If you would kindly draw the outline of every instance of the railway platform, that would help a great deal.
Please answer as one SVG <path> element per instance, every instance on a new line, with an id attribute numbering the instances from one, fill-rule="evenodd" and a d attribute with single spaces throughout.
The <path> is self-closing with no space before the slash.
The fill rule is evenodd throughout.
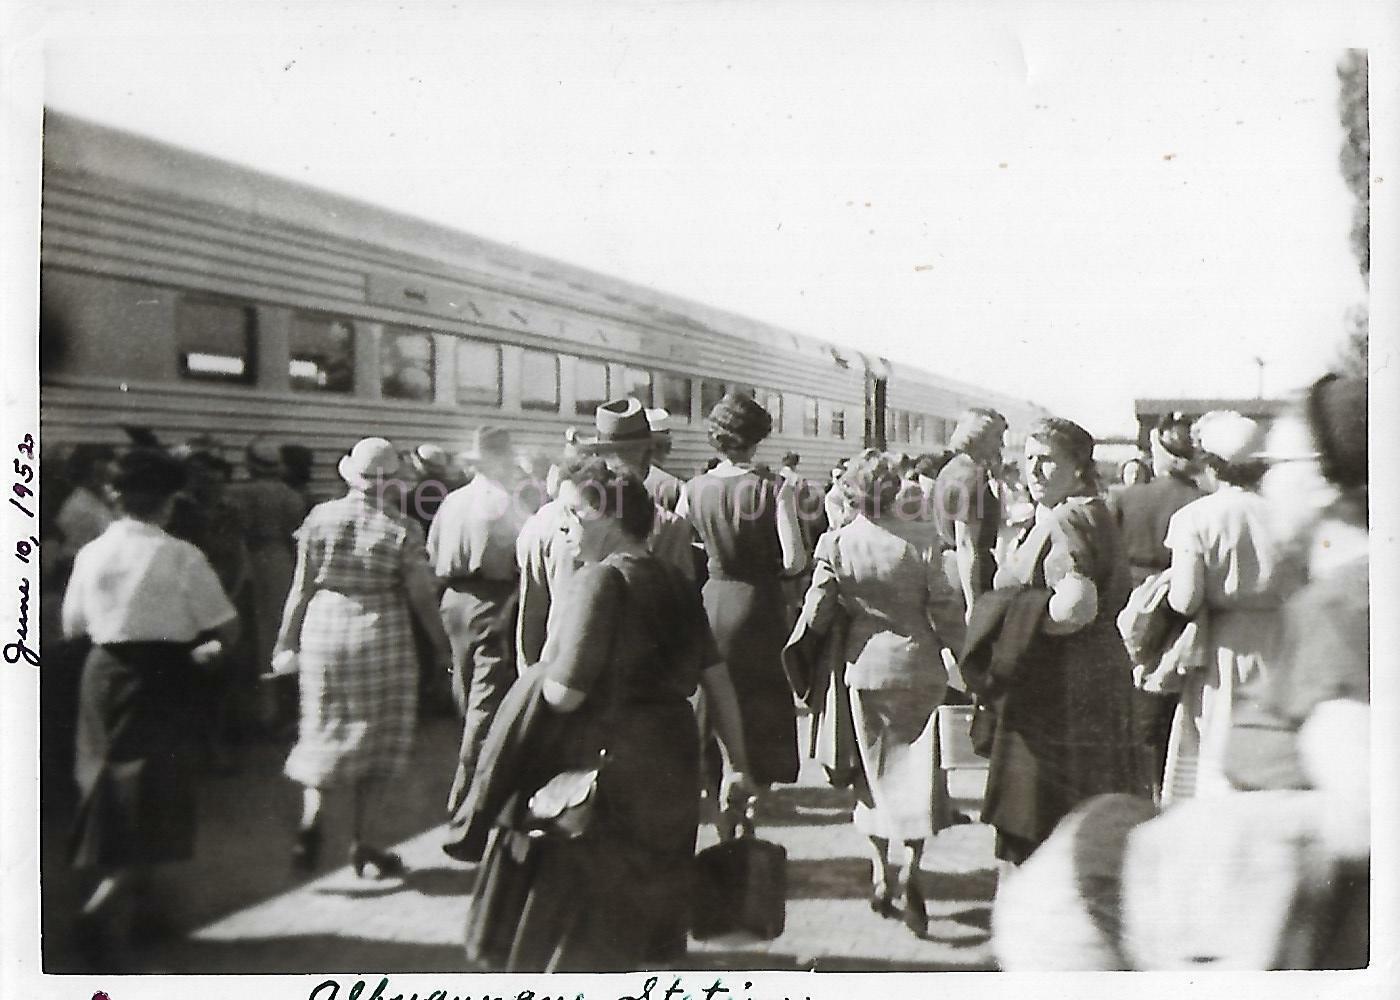
<path id="1" fill-rule="evenodd" d="M 178 974 L 458 972 L 465 968 L 459 942 L 475 870 L 442 854 L 441 810 L 457 742 L 457 722 L 440 718 L 425 721 L 411 767 L 383 818 L 410 871 L 402 880 L 358 880 L 345 862 L 348 847 L 342 803 L 329 801 L 322 871 L 311 878 L 294 878 L 287 862 L 299 799 L 297 788 L 279 774 L 284 751 L 268 744 L 245 751 L 239 775 L 206 779 L 202 789 L 200 838 L 195 859 L 163 873 L 174 926 L 167 941 L 128 956 L 125 972 Z M 931 915 L 926 939 L 917 939 L 899 922 L 880 918 L 867 907 L 868 869 L 862 838 L 849 823 L 849 798 L 824 783 L 809 761 L 797 785 L 774 790 L 759 818 L 759 835 L 784 845 L 789 857 L 787 926 L 780 938 L 764 943 L 691 942 L 691 968 L 857 971 L 965 971 L 994 969 L 987 933 L 995 881 L 991 830 L 977 823 L 943 832 L 924 853 L 922 882 Z M 66 935 L 80 892 L 63 854 L 69 804 L 51 795 L 46 802 L 44 821 L 45 971 L 74 972 L 81 968 Z M 954 774 L 954 795 L 976 795 L 976 774 Z M 701 847 L 715 841 L 713 827 L 701 828 Z"/>

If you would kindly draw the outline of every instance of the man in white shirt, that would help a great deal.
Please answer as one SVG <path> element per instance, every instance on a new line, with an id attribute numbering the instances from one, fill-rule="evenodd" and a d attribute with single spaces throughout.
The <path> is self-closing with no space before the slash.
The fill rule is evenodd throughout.
<path id="1" fill-rule="evenodd" d="M 460 758 L 449 799 L 448 812 L 453 813 L 470 786 L 480 748 L 495 712 L 514 678 L 515 597 L 517 592 L 516 544 L 523 525 L 538 505 L 538 491 L 517 464 L 508 429 L 482 426 L 476 433 L 475 446 L 470 456 L 477 472 L 471 481 L 448 495 L 433 518 L 426 545 L 431 569 L 444 589 L 440 607 L 453 654 L 453 697 L 465 719 Z"/>

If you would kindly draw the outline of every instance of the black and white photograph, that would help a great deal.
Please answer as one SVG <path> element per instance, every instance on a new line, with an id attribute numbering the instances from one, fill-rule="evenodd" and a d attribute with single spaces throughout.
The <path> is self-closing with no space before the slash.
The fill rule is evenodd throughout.
<path id="1" fill-rule="evenodd" d="M 317 1000 L 556 996 L 609 1000 L 793 1000 L 873 992 L 1066 995 L 1066 982 L 1111 995 L 1388 996 L 1397 988 L 1397 688 L 1395 455 L 1400 10 L 1389 4 L 845 2 L 111 2 L 2 5 L 4 106 L 4 639 L 1 996 L 101 998 L 259 995 Z M 1048 973 L 1170 973 L 1104 981 Z"/>

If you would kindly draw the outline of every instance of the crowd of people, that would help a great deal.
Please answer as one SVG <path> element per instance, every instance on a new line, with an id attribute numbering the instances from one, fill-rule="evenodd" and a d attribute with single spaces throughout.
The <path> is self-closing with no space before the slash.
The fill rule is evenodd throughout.
<path id="1" fill-rule="evenodd" d="M 398 878 L 405 866 L 377 826 L 381 798 L 407 764 L 421 712 L 456 708 L 463 730 L 447 803 L 449 855 L 479 865 L 465 931 L 471 967 L 517 971 L 611 970 L 683 963 L 688 929 L 684 901 L 701 820 L 732 836 L 811 753 L 856 800 L 852 821 L 871 846 L 870 909 L 923 936 L 929 918 L 918 871 L 929 841 L 964 817 L 952 807 L 940 758 L 940 705 L 971 705 L 973 745 L 990 760 L 982 820 L 994 827 L 1002 872 L 994 927 L 1004 967 L 1154 968 L 1192 960 L 1260 967 L 1364 964 L 1369 847 L 1363 761 L 1367 695 L 1366 382 L 1329 376 L 1315 384 L 1302 411 L 1267 430 L 1235 412 L 1166 420 L 1113 487 L 1101 482 L 1091 434 L 1065 418 L 1036 422 L 1017 461 L 1004 460 L 1005 417 L 988 407 L 967 411 L 943 454 L 911 456 L 867 448 L 813 482 L 788 453 L 776 472 L 754 461 L 773 419 L 750 395 L 728 394 L 707 415 L 714 460 L 686 479 L 669 471 L 669 415 L 628 397 L 601 405 L 590 433 L 570 432 L 550 461 L 522 461 L 508 429 L 482 426 L 461 463 L 431 443 L 402 452 L 382 437 L 361 440 L 338 461 L 344 495 L 311 505 L 308 451 L 259 438 L 247 445 L 241 482 L 216 441 L 72 451 L 68 493 L 50 506 L 47 588 L 61 604 L 62 670 L 80 682 L 50 684 L 49 709 L 79 782 L 72 860 L 94 877 L 76 932 L 94 955 L 159 915 L 146 878 L 152 865 L 190 856 L 198 771 L 236 768 L 238 741 L 296 728 L 284 774 L 303 789 L 301 826 L 287 835 L 291 865 L 302 873 L 320 867 L 325 795 L 351 796 L 351 865 L 361 877 Z M 1301 842 L 1286 913 L 1206 955 L 1192 929 L 1171 944 L 1144 945 L 1152 921 L 1183 924 L 1163 883 L 1199 884 L 1203 860 L 1168 849 L 1168 835 L 1229 851 L 1268 832 L 1260 814 Z M 811 745 L 799 748 L 800 715 L 811 715 Z"/>

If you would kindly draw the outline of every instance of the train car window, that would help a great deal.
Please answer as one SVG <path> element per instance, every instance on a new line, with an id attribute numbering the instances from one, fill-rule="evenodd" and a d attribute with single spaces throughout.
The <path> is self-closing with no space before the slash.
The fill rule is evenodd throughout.
<path id="1" fill-rule="evenodd" d="M 815 398 L 805 397 L 803 401 L 803 425 L 802 432 L 804 436 L 816 437 L 820 435 L 820 418 L 819 403 Z"/>
<path id="2" fill-rule="evenodd" d="M 459 340 L 456 345 L 456 404 L 461 405 L 477 405 L 500 406 L 502 398 L 502 353 L 499 345 L 479 341 Z"/>
<path id="3" fill-rule="evenodd" d="M 673 422 L 682 422 L 689 423 L 691 419 L 691 404 L 693 389 L 693 380 L 684 376 L 668 373 L 661 373 L 657 402 L 668 411 Z"/>
<path id="4" fill-rule="evenodd" d="M 842 408 L 833 408 L 831 411 L 830 422 L 830 432 L 832 436 L 838 439 L 844 439 L 846 435 L 846 425 L 845 410 Z"/>
<path id="5" fill-rule="evenodd" d="M 345 393 L 352 392 L 354 384 L 354 329 L 350 322 L 332 317 L 307 314 L 294 314 L 289 335 L 289 367 L 290 383 L 293 388 Z"/>
<path id="6" fill-rule="evenodd" d="M 921 414 L 913 414 L 911 425 L 911 437 L 912 443 L 921 445 L 925 443 L 925 417 Z"/>
<path id="7" fill-rule="evenodd" d="M 726 393 L 728 388 L 726 384 L 722 382 L 707 379 L 701 381 L 700 389 L 701 395 L 701 417 L 707 417 L 716 404 L 721 400 Z"/>
<path id="8" fill-rule="evenodd" d="M 899 411 L 898 418 L 898 438 L 901 443 L 910 443 L 912 440 L 911 415 L 909 411 Z"/>
<path id="9" fill-rule="evenodd" d="M 653 379 L 651 371 L 628 367 L 623 370 L 624 384 L 621 388 L 623 394 L 637 399 L 647 406 L 653 405 Z M 687 412 L 689 407 L 687 394 L 686 408 Z"/>
<path id="10" fill-rule="evenodd" d="M 582 416 L 593 416 L 598 407 L 609 400 L 609 388 L 608 367 L 606 363 L 579 358 L 575 360 L 574 385 L 575 389 L 575 414 Z"/>
<path id="11" fill-rule="evenodd" d="M 558 411 L 560 403 L 560 368 L 558 356 L 550 352 L 524 348 L 521 352 L 521 406 L 527 409 Z"/>
<path id="12" fill-rule="evenodd" d="M 181 298 L 177 305 L 176 330 L 181 374 L 192 378 L 245 383 L 253 381 L 253 346 L 254 312 L 251 307 L 235 303 Z"/>
<path id="13" fill-rule="evenodd" d="M 772 433 L 783 433 L 783 397 L 781 393 L 775 390 L 761 390 L 756 397 L 760 400 L 772 419 Z"/>
<path id="14" fill-rule="evenodd" d="M 426 332 L 385 328 L 380 344 L 381 391 L 383 398 L 422 401 L 432 401 L 433 395 L 435 348 L 432 335 Z"/>

